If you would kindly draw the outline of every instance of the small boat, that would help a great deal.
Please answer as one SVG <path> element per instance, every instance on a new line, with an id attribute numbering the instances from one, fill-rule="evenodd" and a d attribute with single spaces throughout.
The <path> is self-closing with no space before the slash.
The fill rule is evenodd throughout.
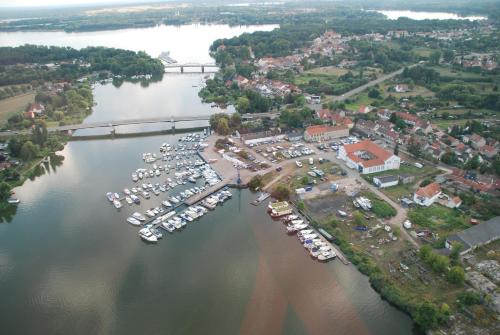
<path id="1" fill-rule="evenodd" d="M 154 243 L 158 241 L 158 239 L 148 228 L 144 228 L 139 231 L 139 236 L 145 241 Z"/>
<path id="2" fill-rule="evenodd" d="M 147 192 L 142 192 L 142 196 L 146 199 L 149 199 L 150 198 L 150 194 Z"/>
<path id="3" fill-rule="evenodd" d="M 327 261 L 335 258 L 336 257 L 336 253 L 333 251 L 325 251 L 327 252 L 323 252 L 316 258 L 321 261 Z"/>
<path id="4" fill-rule="evenodd" d="M 19 204 L 20 202 L 20 200 L 16 198 L 11 197 L 6 201 L 10 204 Z"/>
<path id="5" fill-rule="evenodd" d="M 119 199 L 120 197 L 120 195 L 118 193 L 114 193 L 114 197 L 115 199 Z"/>
<path id="6" fill-rule="evenodd" d="M 154 217 L 156 215 L 153 211 L 149 210 L 147 210 L 146 213 L 146 215 L 150 217 Z"/>
<path id="7" fill-rule="evenodd" d="M 114 194 L 112 192 L 108 192 L 107 191 L 106 196 L 110 202 L 113 202 L 114 198 Z"/>
<path id="8" fill-rule="evenodd" d="M 118 209 L 122 207 L 122 205 L 120 201 L 115 199 L 113 202 L 113 205 L 116 206 L 114 207 Z"/>
<path id="9" fill-rule="evenodd" d="M 146 219 L 142 214 L 138 212 L 134 212 L 132 215 L 132 217 L 140 221 L 145 221 Z"/>
<path id="10" fill-rule="evenodd" d="M 134 173 L 133 175 L 132 173 L 132 178 L 133 182 L 137 182 L 138 180 L 138 175 Z"/>
<path id="11" fill-rule="evenodd" d="M 125 197 L 125 201 L 126 201 L 128 205 L 132 205 L 133 203 L 133 199 L 132 201 L 131 197 L 127 197 L 129 196 Z"/>
<path id="12" fill-rule="evenodd" d="M 171 233 L 175 230 L 175 226 L 171 223 L 165 222 L 162 223 L 163 228 L 167 230 L 170 234 Z"/>
<path id="13" fill-rule="evenodd" d="M 133 194 L 132 195 L 131 193 L 130 198 L 135 204 L 140 204 L 140 198 Z"/>
<path id="14" fill-rule="evenodd" d="M 124 191 L 125 195 L 130 195 L 131 193 L 129 189 L 127 188 L 125 188 Z"/>
<path id="15" fill-rule="evenodd" d="M 163 202 L 162 200 L 162 205 L 168 208 L 171 207 L 172 207 L 172 205 L 168 200 L 164 200 Z"/>
<path id="16" fill-rule="evenodd" d="M 141 225 L 141 222 L 137 219 L 133 217 L 128 217 L 127 220 L 127 222 L 131 223 L 132 225 L 137 226 Z"/>

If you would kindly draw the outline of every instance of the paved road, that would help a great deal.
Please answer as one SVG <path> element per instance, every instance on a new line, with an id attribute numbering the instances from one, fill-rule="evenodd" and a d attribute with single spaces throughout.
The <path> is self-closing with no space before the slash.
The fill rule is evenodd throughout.
<path id="1" fill-rule="evenodd" d="M 367 83 L 352 90 L 347 92 L 340 96 L 336 96 L 331 100 L 334 102 L 342 101 L 364 91 L 364 90 L 377 84 L 379 84 L 400 74 L 403 72 L 404 68 L 402 68 L 398 70 L 388 74 L 382 76 L 374 80 Z M 419 64 L 414 64 L 407 67 L 411 68 Z"/>

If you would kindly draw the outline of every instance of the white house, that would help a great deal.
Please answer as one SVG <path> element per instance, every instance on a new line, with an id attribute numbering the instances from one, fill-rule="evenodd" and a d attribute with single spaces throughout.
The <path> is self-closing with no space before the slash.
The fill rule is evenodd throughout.
<path id="1" fill-rule="evenodd" d="M 373 182 L 376 186 L 380 188 L 384 188 L 398 185 L 399 180 L 398 176 L 387 175 L 383 176 L 373 177 Z"/>
<path id="2" fill-rule="evenodd" d="M 438 183 L 434 182 L 424 187 L 420 187 L 414 194 L 414 202 L 422 206 L 429 206 L 433 204 L 439 197 L 441 194 L 441 189 Z"/>
<path id="3" fill-rule="evenodd" d="M 390 170 L 399 169 L 400 165 L 400 158 L 392 153 L 386 150 L 369 140 L 365 140 L 357 143 L 344 145 L 339 148 L 338 157 L 346 162 L 348 167 L 356 169 L 362 174 L 366 174 Z"/>

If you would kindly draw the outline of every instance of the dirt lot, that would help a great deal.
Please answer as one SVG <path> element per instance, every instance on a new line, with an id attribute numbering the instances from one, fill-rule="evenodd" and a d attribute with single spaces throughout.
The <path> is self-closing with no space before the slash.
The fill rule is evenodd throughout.
<path id="1" fill-rule="evenodd" d="M 23 110 L 30 103 L 34 102 L 35 93 L 27 93 L 21 95 L 1 100 L 0 101 L 0 124 L 6 123 L 7 119 L 14 114 Z"/>

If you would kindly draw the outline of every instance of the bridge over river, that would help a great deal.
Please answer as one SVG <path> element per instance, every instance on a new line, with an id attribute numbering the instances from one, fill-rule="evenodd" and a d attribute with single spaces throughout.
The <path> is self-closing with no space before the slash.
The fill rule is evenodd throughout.
<path id="1" fill-rule="evenodd" d="M 164 63 L 164 69 L 180 68 L 181 73 L 183 73 L 185 68 L 197 68 L 201 69 L 202 74 L 203 73 L 207 72 L 206 69 L 211 71 L 209 72 L 217 72 L 219 66 L 213 63 Z"/>
<path id="2" fill-rule="evenodd" d="M 46 129 L 50 132 L 65 132 L 74 131 L 82 129 L 105 128 L 113 128 L 117 126 L 121 126 L 143 124 L 166 123 L 170 123 L 175 130 L 175 122 L 204 121 L 202 120 L 209 121 L 212 114 L 205 115 L 179 116 L 168 116 L 148 118 L 143 118 L 105 121 L 98 122 L 77 124 L 60 126 L 49 127 Z M 270 112 L 266 113 L 244 114 L 241 116 L 243 120 L 251 120 L 257 118 L 265 117 L 274 118 L 279 117 L 279 112 Z M 0 137 L 6 137 L 21 134 L 28 134 L 32 132 L 29 130 L 24 130 L 22 131 L 8 131 L 0 132 Z"/>

